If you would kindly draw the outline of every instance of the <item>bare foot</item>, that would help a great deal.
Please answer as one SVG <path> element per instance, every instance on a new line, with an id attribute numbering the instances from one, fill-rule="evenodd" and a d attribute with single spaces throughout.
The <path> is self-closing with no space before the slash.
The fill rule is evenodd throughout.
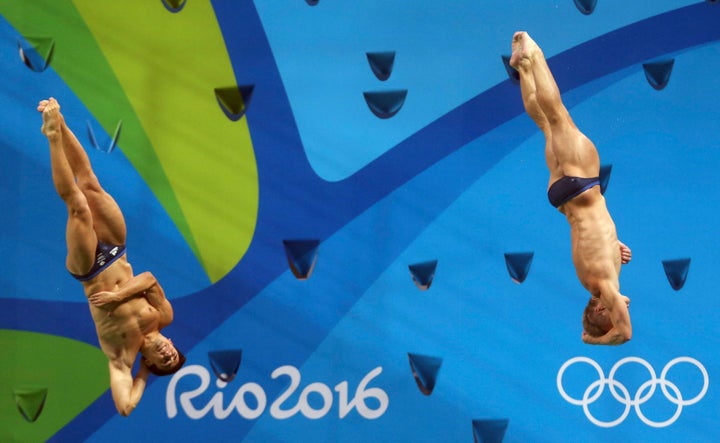
<path id="1" fill-rule="evenodd" d="M 520 69 L 520 65 L 525 59 L 529 63 L 533 53 L 540 50 L 537 44 L 532 40 L 527 32 L 519 31 L 513 35 L 512 46 L 512 53 L 509 64 L 518 71 Z"/>
<path id="2" fill-rule="evenodd" d="M 620 247 L 621 261 L 622 264 L 626 264 L 630 262 L 632 258 L 632 252 L 630 248 L 626 245 L 620 241 L 618 239 L 619 247 Z"/>
<path id="3" fill-rule="evenodd" d="M 59 103 L 53 98 L 41 101 L 38 106 L 38 111 L 42 112 L 43 123 L 40 131 L 49 138 L 58 136 L 60 134 L 62 122 Z"/>
<path id="4" fill-rule="evenodd" d="M 42 113 L 44 109 L 47 105 L 49 102 L 49 100 L 42 100 L 38 103 L 37 110 Z"/>

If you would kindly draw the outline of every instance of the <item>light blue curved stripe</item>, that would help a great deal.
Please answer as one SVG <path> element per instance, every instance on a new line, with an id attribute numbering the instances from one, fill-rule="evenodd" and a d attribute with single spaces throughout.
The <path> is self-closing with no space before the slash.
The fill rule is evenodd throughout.
<path id="1" fill-rule="evenodd" d="M 510 42 L 514 30 L 527 30 L 541 42 L 548 57 L 605 33 L 652 16 L 698 2 L 691 0 L 661 0 L 650 2 L 600 2 L 591 16 L 582 15 L 571 0 L 556 2 L 492 0 L 482 1 L 424 2 L 421 7 L 410 1 L 371 2 L 323 1 L 313 8 L 301 1 L 257 0 L 255 4 L 262 21 L 289 99 L 309 162 L 319 176 L 332 182 L 346 178 L 429 123 L 507 77 L 500 56 L 510 53 Z M 409 91 L 404 107 L 391 120 L 380 120 L 370 112 L 362 96 L 363 91 L 405 89 Z M 374 77 L 366 58 L 366 52 L 396 50 L 394 69 L 389 81 L 381 82 Z"/>

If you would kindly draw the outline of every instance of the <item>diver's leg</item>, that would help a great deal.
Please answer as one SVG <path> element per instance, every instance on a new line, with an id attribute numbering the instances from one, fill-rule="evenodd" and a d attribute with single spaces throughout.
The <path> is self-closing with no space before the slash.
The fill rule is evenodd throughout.
<path id="1" fill-rule="evenodd" d="M 102 187 L 92 168 L 90 161 L 83 147 L 75 135 L 67 125 L 64 118 L 60 115 L 63 144 L 65 155 L 76 179 L 78 186 L 85 196 L 94 221 L 94 229 L 99 239 L 107 243 L 116 244 L 126 244 L 126 226 L 122 212 L 115 200 Z"/>
<path id="2" fill-rule="evenodd" d="M 68 211 L 68 217 L 66 229 L 67 256 L 66 265 L 69 271 L 76 274 L 84 274 L 91 268 L 94 261 L 97 239 L 93 227 L 93 219 L 84 194 L 77 185 L 71 168 L 63 150 L 62 126 L 59 105 L 54 101 L 42 101 L 37 109 L 42 112 L 43 124 L 41 130 L 48 139 L 49 144 L 53 183 L 58 194 L 65 203 Z"/>
<path id="3" fill-rule="evenodd" d="M 549 182 L 552 183 L 561 177 L 562 173 L 552 148 L 552 131 L 548 120 L 538 102 L 537 93 L 532 67 L 532 63 L 530 57 L 523 57 L 521 51 L 520 42 L 523 33 L 518 32 L 513 36 L 512 47 L 512 56 L 509 64 L 518 71 L 519 75 L 521 94 L 525 110 L 539 128 L 543 133 L 545 138 L 545 155 L 546 161 L 550 174 Z"/>
<path id="4" fill-rule="evenodd" d="M 536 90 L 537 101 L 548 121 L 552 135 L 552 150 L 562 170 L 564 175 L 587 177 L 597 176 L 599 172 L 599 157 L 595 146 L 583 133 L 579 131 L 562 101 L 559 89 L 545 59 L 543 52 L 527 33 L 520 33 L 518 48 L 519 57 L 529 59 L 533 74 Z"/>

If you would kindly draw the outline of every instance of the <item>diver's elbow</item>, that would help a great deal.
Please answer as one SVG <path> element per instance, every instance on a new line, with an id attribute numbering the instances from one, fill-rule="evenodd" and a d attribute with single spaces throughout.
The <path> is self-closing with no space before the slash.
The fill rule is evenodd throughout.
<path id="1" fill-rule="evenodd" d="M 632 330 L 628 329 L 620 332 L 618 337 L 620 344 L 625 343 L 631 340 L 632 338 Z"/>
<path id="2" fill-rule="evenodd" d="M 128 417 L 133 411 L 135 409 L 135 405 L 128 403 L 127 404 L 121 405 L 117 405 L 117 409 L 119 414 L 124 417 Z"/>

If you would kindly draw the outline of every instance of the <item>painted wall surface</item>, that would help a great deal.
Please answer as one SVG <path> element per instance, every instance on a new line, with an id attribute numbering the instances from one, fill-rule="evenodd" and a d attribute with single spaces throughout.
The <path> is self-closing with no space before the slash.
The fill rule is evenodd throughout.
<path id="1" fill-rule="evenodd" d="M 0 0 L 0 299 L 0 441 L 74 441 L 415 442 L 592 442 L 605 441 L 710 442 L 718 440 L 718 293 L 720 189 L 714 181 L 720 166 L 720 2 L 691 0 L 618 1 L 608 0 L 363 1 L 195 0 L 180 1 Z M 153 271 L 174 306 L 175 320 L 165 331 L 189 358 L 184 368 L 172 377 L 152 378 L 139 407 L 126 419 L 116 413 L 109 391 L 106 358 L 100 350 L 82 289 L 64 270 L 66 209 L 52 187 L 48 149 L 35 104 L 50 95 L 59 99 L 67 122 L 84 144 L 100 180 L 123 208 L 128 227 L 128 257 L 136 272 Z M 598 147 L 605 173 L 605 196 L 621 239 L 633 249 L 634 260 L 622 269 L 621 291 L 632 299 L 633 340 L 619 348 L 583 345 L 580 318 L 587 298 L 572 265 L 568 223 L 548 202 L 543 136 L 524 112 L 517 83 L 504 61 L 516 30 L 527 30 L 543 49 L 576 124 Z M 293 271 L 314 261 L 311 276 L 299 280 Z M 421 291 L 412 276 L 432 278 L 430 287 Z M 519 284 L 510 277 L 517 264 L 524 280 Z M 308 244 L 316 246 L 305 256 L 292 255 Z"/>

